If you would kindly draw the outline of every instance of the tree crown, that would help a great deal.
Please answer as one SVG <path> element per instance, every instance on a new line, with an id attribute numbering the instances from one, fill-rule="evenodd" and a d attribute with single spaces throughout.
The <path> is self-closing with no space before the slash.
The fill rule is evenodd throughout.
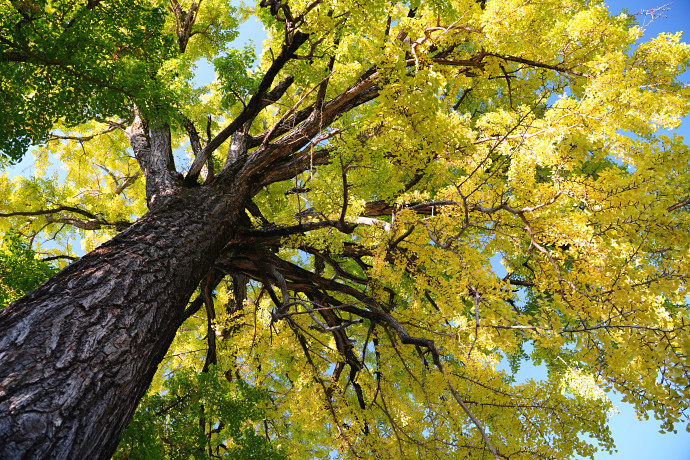
<path id="1" fill-rule="evenodd" d="M 0 52 L 6 115 L 0 148 L 12 160 L 36 142 L 37 176 L 0 182 L 2 226 L 12 226 L 33 241 L 52 240 L 53 246 L 35 249 L 53 256 L 69 255 L 76 235 L 88 251 L 145 215 L 188 193 L 206 189 L 213 200 L 229 200 L 227 183 L 243 180 L 251 191 L 242 224 L 226 242 L 188 307 L 188 314 L 122 444 L 119 456 L 139 447 L 170 456 L 177 447 L 203 455 L 231 455 L 248 444 L 269 455 L 324 459 L 336 450 L 344 457 L 479 457 L 485 450 L 497 458 L 569 458 L 615 447 L 606 422 L 611 405 L 603 391 L 615 389 L 644 416 L 654 414 L 668 431 L 688 422 L 688 280 L 690 151 L 681 137 L 663 135 L 690 111 L 690 89 L 680 78 L 690 62 L 690 48 L 678 34 L 664 34 L 640 44 L 641 29 L 632 16 L 611 16 L 602 2 L 548 0 L 367 2 L 310 0 L 268 0 L 237 10 L 226 0 L 110 2 L 53 0 L 2 5 Z M 254 70 L 252 51 L 231 49 L 240 19 L 252 13 L 261 19 L 270 36 Z M 507 360 L 514 368 L 527 359 L 548 364 L 548 379 L 518 383 L 498 364 Z M 201 57 L 213 62 L 218 76 L 210 85 L 195 87 L 192 69 Z M 67 167 L 64 176 L 48 176 L 54 155 Z"/>

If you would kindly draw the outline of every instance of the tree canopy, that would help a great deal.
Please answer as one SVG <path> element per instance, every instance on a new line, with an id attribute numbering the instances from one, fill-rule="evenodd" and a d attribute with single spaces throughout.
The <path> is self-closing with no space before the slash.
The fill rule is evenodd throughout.
<path id="1" fill-rule="evenodd" d="M 24 269 L 42 279 L 53 269 L 34 260 L 34 252 L 69 267 L 42 288 L 46 293 L 75 290 L 70 277 L 122 263 L 125 271 L 156 262 L 156 273 L 131 282 L 107 278 L 136 298 L 154 284 L 177 298 L 175 336 L 162 359 L 147 358 L 158 372 L 138 376 L 149 388 L 114 454 L 116 458 L 332 458 L 507 458 L 514 459 L 591 457 L 598 450 L 613 451 L 606 391 L 614 389 L 644 417 L 655 416 L 667 431 L 690 427 L 690 309 L 690 150 L 682 137 L 668 134 L 690 110 L 690 87 L 679 78 L 690 62 L 690 48 L 678 34 L 664 34 L 644 43 L 634 15 L 611 16 L 603 2 L 592 0 L 371 0 L 262 0 L 256 5 L 232 6 L 229 0 L 44 1 L 7 1 L 0 5 L 0 82 L 2 89 L 0 147 L 5 165 L 16 161 L 34 144 L 35 175 L 0 180 L 0 231 L 10 232 L 7 260 L 24 260 Z M 119 258 L 107 241 L 138 241 L 140 229 L 178 226 L 183 237 L 141 237 L 172 248 L 163 259 L 152 250 Z M 0 312 L 0 346 L 28 350 L 18 332 L 3 342 L 3 324 L 38 316 L 39 294 L 33 293 Z M 256 14 L 270 34 L 261 55 L 230 47 L 241 21 Z M 516 382 L 512 374 L 524 362 L 544 363 L 550 371 L 544 381 Z M 200 58 L 215 64 L 216 80 L 199 88 L 192 78 Z M 88 329 L 89 346 L 111 350 L 98 331 Z M 185 288 L 166 280 L 190 263 Z M 80 266 L 73 244 L 92 252 Z M 89 309 L 67 298 L 62 308 Z M 211 215 L 230 215 L 215 226 Z M 10 396 L 0 392 L 0 411 Z M 112 300 L 99 294 L 96 307 Z M 57 360 L 71 363 L 71 350 Z"/>

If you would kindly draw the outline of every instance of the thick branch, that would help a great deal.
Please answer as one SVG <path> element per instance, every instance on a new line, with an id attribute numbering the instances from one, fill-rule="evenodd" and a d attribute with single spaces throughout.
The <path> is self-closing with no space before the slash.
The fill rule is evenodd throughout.
<path id="1" fill-rule="evenodd" d="M 214 151 L 246 122 L 254 119 L 262 109 L 266 106 L 264 100 L 269 96 L 275 100 L 279 99 L 292 82 L 292 77 L 288 76 L 272 91 L 268 93 L 269 88 L 278 73 L 301 45 L 307 39 L 308 35 L 297 31 L 288 45 L 283 47 L 282 51 L 269 68 L 263 78 L 256 93 L 252 97 L 247 105 L 237 118 L 233 121 L 209 142 L 195 159 L 187 175 L 186 180 L 194 183 L 202 167 L 210 154 Z"/>
<path id="2" fill-rule="evenodd" d="M 249 247 L 242 245 L 242 252 L 233 253 L 239 246 L 228 247 L 226 252 L 217 259 L 216 268 L 227 273 L 243 273 L 256 281 L 264 282 L 266 266 L 273 266 L 289 284 L 289 290 L 291 290 L 320 295 L 323 290 L 342 293 L 354 298 L 363 303 L 372 302 L 370 297 L 354 288 L 317 275 L 279 257 L 268 250 Z M 351 305 L 343 305 L 342 310 L 370 320 L 376 319 L 376 315 L 370 312 Z"/>
<path id="3" fill-rule="evenodd" d="M 46 220 L 51 223 L 58 223 L 67 224 L 85 230 L 98 230 L 104 227 L 115 227 L 118 232 L 123 230 L 130 226 L 132 222 L 122 221 L 110 221 L 98 218 L 82 219 L 70 217 L 60 214 L 56 217 L 52 214 L 46 214 Z"/>
<path id="4" fill-rule="evenodd" d="M 188 117 L 183 117 L 182 123 L 186 131 L 187 131 L 190 144 L 195 155 L 198 155 L 202 148 L 199 135 L 192 121 L 187 118 Z"/>
<path id="5" fill-rule="evenodd" d="M 341 115 L 358 106 L 374 99 L 378 96 L 378 87 L 374 84 L 375 78 L 371 77 L 357 83 L 335 98 L 324 104 L 323 109 L 310 114 L 305 121 L 274 143 L 267 145 L 263 145 L 249 156 L 245 166 L 239 174 L 243 180 L 254 181 L 264 175 L 267 170 L 267 166 L 275 162 L 288 157 L 294 152 L 309 144 L 316 134 L 332 123 Z M 274 132 L 280 131 L 280 126 Z"/>
<path id="6" fill-rule="evenodd" d="M 159 206 L 172 197 L 181 183 L 179 175 L 176 171 L 172 154 L 170 128 L 167 123 L 157 124 L 148 132 L 147 122 L 141 118 L 139 111 L 135 108 L 135 120 L 125 131 L 136 158 L 145 177 L 147 202 L 149 209 Z"/>
<path id="7" fill-rule="evenodd" d="M 272 166 L 260 179 L 257 190 L 260 188 L 272 183 L 290 179 L 305 171 L 310 170 L 316 166 L 330 164 L 330 149 L 321 149 L 311 151 L 302 151 L 293 158 L 288 161 Z"/>
<path id="8" fill-rule="evenodd" d="M 201 2 L 201 0 L 198 3 L 193 0 L 188 11 L 183 11 L 179 3 L 175 0 L 173 0 L 170 7 L 175 17 L 178 38 L 177 42 L 181 53 L 184 53 L 189 40 L 192 34 L 192 28 L 196 20 Z"/>

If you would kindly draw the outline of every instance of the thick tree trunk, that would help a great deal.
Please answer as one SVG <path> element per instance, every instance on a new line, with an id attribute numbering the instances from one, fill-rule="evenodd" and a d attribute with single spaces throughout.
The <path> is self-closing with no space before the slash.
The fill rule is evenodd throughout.
<path id="1" fill-rule="evenodd" d="M 187 189 L 159 208 L 149 213 L 125 231 L 67 268 L 39 288 L 0 312 L 0 459 L 33 458 L 88 459 L 109 458 L 115 450 L 121 435 L 181 324 L 186 304 L 223 245 L 238 227 L 247 197 L 246 187 L 237 183 L 232 190 L 218 190 L 213 187 Z"/>

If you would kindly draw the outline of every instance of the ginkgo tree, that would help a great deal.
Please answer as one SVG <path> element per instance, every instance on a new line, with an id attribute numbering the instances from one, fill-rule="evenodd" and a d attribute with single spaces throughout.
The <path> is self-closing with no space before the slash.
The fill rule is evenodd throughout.
<path id="1" fill-rule="evenodd" d="M 0 457 L 5 458 L 333 458 L 570 458 L 615 449 L 607 424 L 611 406 L 605 392 L 614 389 L 644 417 L 652 415 L 669 431 L 688 424 L 690 324 L 688 307 L 690 150 L 681 137 L 663 135 L 690 111 L 690 90 L 680 77 L 690 62 L 690 49 L 677 34 L 664 34 L 641 44 L 642 30 L 632 15 L 613 16 L 596 0 L 370 0 L 267 0 L 237 9 L 226 0 L 42 1 L 0 3 L 0 75 L 3 119 L 0 143 L 5 162 L 14 161 L 35 144 L 36 175 L 0 180 L 0 230 L 13 229 L 34 252 L 62 262 L 65 269 L 0 312 Z M 251 48 L 230 49 L 240 21 L 255 13 L 270 35 L 256 64 Z M 515 367 L 526 360 L 548 365 L 548 378 L 518 384 L 502 363 Z M 202 58 L 214 63 L 217 80 L 200 88 L 193 83 L 194 65 Z M 89 253 L 77 259 L 72 246 L 77 239 Z M 54 158 L 66 171 L 55 172 Z"/>

